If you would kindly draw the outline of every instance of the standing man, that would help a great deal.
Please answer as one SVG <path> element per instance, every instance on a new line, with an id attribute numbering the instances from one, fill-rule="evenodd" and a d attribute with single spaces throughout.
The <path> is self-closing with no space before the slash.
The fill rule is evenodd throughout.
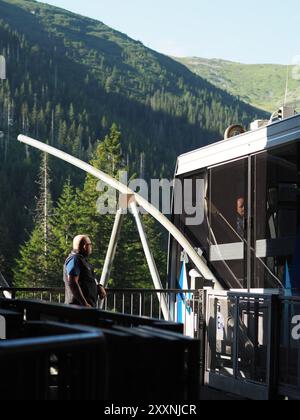
<path id="1" fill-rule="evenodd" d="M 92 254 L 92 243 L 89 237 L 85 235 L 79 235 L 74 238 L 73 245 L 73 250 L 67 259 L 64 265 L 65 300 L 65 304 L 77 305 L 89 308 L 94 308 L 97 306 L 98 296 L 103 300 L 106 296 L 105 289 L 97 282 L 93 268 L 88 261 L 88 257 Z"/>

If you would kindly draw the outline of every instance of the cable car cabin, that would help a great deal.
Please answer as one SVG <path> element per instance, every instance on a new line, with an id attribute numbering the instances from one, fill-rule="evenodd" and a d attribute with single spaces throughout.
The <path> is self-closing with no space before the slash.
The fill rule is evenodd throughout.
<path id="1" fill-rule="evenodd" d="M 178 158 L 175 179 L 183 182 L 189 179 L 193 187 L 191 194 L 184 189 L 178 193 L 175 181 L 173 204 L 173 222 L 200 252 L 217 279 L 225 289 L 293 289 L 295 294 L 300 288 L 300 114 L 289 118 L 270 123 L 258 129 L 228 139 L 183 155 Z M 171 240 L 169 254 L 169 287 L 177 287 L 184 259 L 181 248 Z M 191 224 L 188 209 L 192 206 L 204 207 L 204 216 L 200 223 Z M 175 204 L 181 197 L 184 210 L 181 214 L 175 214 Z M 197 188 L 197 181 L 203 184 L 204 193 Z M 186 203 L 187 195 L 192 195 L 192 203 Z M 188 264 L 188 269 L 193 269 L 192 265 Z"/>

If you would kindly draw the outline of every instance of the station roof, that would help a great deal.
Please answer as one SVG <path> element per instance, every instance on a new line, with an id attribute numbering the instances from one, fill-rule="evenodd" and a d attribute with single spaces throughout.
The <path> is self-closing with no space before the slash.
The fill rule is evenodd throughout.
<path id="1" fill-rule="evenodd" d="M 266 150 L 298 140 L 300 140 L 300 114 L 287 119 L 273 123 L 254 131 L 250 131 L 235 137 L 217 142 L 213 144 L 179 156 L 177 161 L 176 176 L 191 173 L 195 171 L 213 166 Z"/>

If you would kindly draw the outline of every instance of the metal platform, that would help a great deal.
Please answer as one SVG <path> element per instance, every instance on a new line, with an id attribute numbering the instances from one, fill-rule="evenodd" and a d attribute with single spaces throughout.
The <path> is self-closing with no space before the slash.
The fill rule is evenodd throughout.
<path id="1" fill-rule="evenodd" d="M 257 400 L 300 399 L 300 298 L 292 296 L 285 296 L 277 291 L 260 291 L 253 293 L 238 291 L 227 292 L 209 290 L 195 292 L 193 303 L 197 301 L 198 309 L 195 313 L 195 337 L 196 347 L 192 353 L 195 359 L 191 361 L 197 369 L 197 377 L 202 386 L 201 396 L 195 387 L 193 391 L 203 399 L 248 399 Z M 112 325 L 122 328 L 138 328 L 141 334 L 141 329 L 163 331 L 167 334 L 182 333 L 186 326 L 173 322 L 164 322 L 162 318 L 156 291 L 136 291 L 123 289 L 110 291 L 110 298 L 105 302 L 106 311 L 93 311 L 81 308 L 74 312 L 72 308 L 63 305 L 51 304 L 28 300 L 0 300 L 0 307 L 22 313 L 26 309 L 28 321 L 39 321 L 47 319 L 57 322 L 71 322 L 111 329 Z M 63 298 L 62 291 L 50 289 L 21 289 L 12 291 L 15 296 L 26 297 Z M 168 302 L 171 295 L 179 292 L 163 290 Z M 145 317 L 151 310 L 153 318 Z M 172 366 L 176 366 L 175 358 Z"/>

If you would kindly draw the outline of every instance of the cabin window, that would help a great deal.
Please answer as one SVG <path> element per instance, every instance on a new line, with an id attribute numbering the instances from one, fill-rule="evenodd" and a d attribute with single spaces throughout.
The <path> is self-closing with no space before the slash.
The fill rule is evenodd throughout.
<path id="1" fill-rule="evenodd" d="M 209 235 L 210 249 L 210 261 L 221 280 L 225 282 L 226 286 L 230 288 L 243 288 L 247 287 L 246 245 L 247 233 L 248 201 L 248 159 L 242 159 L 237 161 L 222 165 L 211 169 L 210 172 L 209 211 L 210 229 Z"/>
<path id="2" fill-rule="evenodd" d="M 253 168 L 255 176 L 254 205 L 254 224 L 253 231 L 255 254 L 253 273 L 253 286 L 260 288 L 269 288 L 284 287 L 298 289 L 300 281 L 300 266 L 299 262 L 300 258 L 300 182 L 299 142 L 291 145 L 268 151 L 253 157 Z"/>
<path id="3" fill-rule="evenodd" d="M 173 221 L 174 223 L 205 259 L 208 261 L 209 257 L 209 234 L 207 212 L 204 197 L 206 193 L 208 184 L 207 177 L 207 171 L 180 178 L 181 183 L 180 192 L 174 190 L 174 195 L 182 200 L 181 206 L 182 212 L 179 214 L 174 214 L 174 206 L 173 209 Z M 171 253 L 173 270 L 174 270 L 171 277 L 179 280 L 182 264 L 182 248 L 173 239 L 171 242 Z M 202 218 L 201 223 L 194 223 L 188 224 L 186 220 L 191 218 L 191 214 L 187 214 L 186 210 L 189 210 L 190 206 L 204 209 L 204 218 Z M 185 194 L 187 191 L 185 184 L 186 180 L 191 182 L 192 188 L 192 194 L 187 198 Z M 197 183 L 200 179 L 202 183 L 202 188 L 200 192 Z M 188 268 L 194 268 L 191 263 Z M 177 287 L 178 285 L 173 284 L 173 287 Z"/>

